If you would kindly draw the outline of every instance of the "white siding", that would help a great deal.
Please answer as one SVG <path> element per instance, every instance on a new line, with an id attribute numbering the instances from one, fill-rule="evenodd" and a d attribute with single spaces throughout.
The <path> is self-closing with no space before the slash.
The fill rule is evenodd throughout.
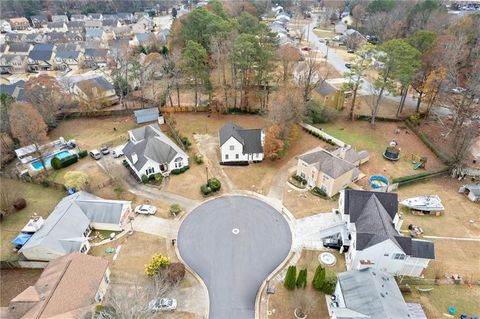
<path id="1" fill-rule="evenodd" d="M 396 274 L 400 273 L 403 268 L 405 263 L 405 259 L 403 260 L 394 259 L 394 254 L 404 254 L 404 252 L 394 243 L 390 240 L 384 240 L 386 241 L 377 244 L 373 246 L 367 248 L 361 251 L 356 251 L 355 257 L 351 261 L 350 269 L 358 269 L 360 265 L 360 260 L 369 260 L 374 263 L 374 267 L 391 274 Z"/>
<path id="2" fill-rule="evenodd" d="M 221 147 L 221 158 L 222 162 L 248 161 L 249 159 L 247 154 L 243 154 L 243 145 L 237 140 L 234 137 L 230 137 Z"/>

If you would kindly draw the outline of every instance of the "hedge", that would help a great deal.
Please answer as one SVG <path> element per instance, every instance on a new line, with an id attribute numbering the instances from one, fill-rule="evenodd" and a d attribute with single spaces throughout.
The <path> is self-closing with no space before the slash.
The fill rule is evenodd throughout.
<path id="1" fill-rule="evenodd" d="M 62 167 L 64 168 L 69 166 L 77 162 L 78 160 L 78 156 L 75 154 L 68 156 L 60 160 L 61 166 Z"/>
<path id="2" fill-rule="evenodd" d="M 61 160 L 59 158 L 55 157 L 53 157 L 50 162 L 51 166 L 53 169 L 58 170 L 62 168 Z"/>
<path id="3" fill-rule="evenodd" d="M 394 178 L 391 183 L 398 183 L 400 187 L 401 186 L 414 182 L 433 177 L 443 174 L 449 171 L 449 167 L 445 167 L 437 171 L 429 173 L 430 172 L 425 172 L 417 174 L 404 176 L 398 178 Z"/>
<path id="4" fill-rule="evenodd" d="M 451 161 L 450 157 L 441 151 L 433 144 L 425 133 L 421 132 L 418 131 L 418 130 L 412 122 L 408 119 L 407 120 L 406 118 L 405 123 L 422 141 L 443 163 L 448 165 Z"/>
<path id="5" fill-rule="evenodd" d="M 321 189 L 317 187 L 314 187 L 311 192 L 314 195 L 325 198 L 328 198 L 328 196 L 325 191 L 324 191 Z"/>
<path id="6" fill-rule="evenodd" d="M 149 181 L 149 177 L 148 176 L 144 174 L 144 175 L 141 176 L 141 179 L 142 183 L 147 183 Z"/>
<path id="7" fill-rule="evenodd" d="M 87 150 L 83 150 L 79 152 L 78 153 L 79 158 L 83 158 L 87 156 L 88 154 Z"/>
<path id="8" fill-rule="evenodd" d="M 304 131 L 305 131 L 310 134 L 329 144 L 333 146 L 334 146 L 338 145 L 330 139 L 328 139 L 316 132 L 303 127 Z"/>
<path id="9" fill-rule="evenodd" d="M 181 168 L 172 170 L 171 173 L 171 174 L 176 175 L 178 175 L 188 170 L 189 168 L 188 164 L 187 166 L 185 166 Z"/>

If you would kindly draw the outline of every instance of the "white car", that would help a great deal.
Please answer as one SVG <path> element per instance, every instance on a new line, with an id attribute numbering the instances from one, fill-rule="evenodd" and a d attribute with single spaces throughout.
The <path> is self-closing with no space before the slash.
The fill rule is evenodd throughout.
<path id="1" fill-rule="evenodd" d="M 120 149 L 116 150 L 114 150 L 113 149 L 112 154 L 114 158 L 118 158 L 124 155 L 123 151 Z"/>
<path id="2" fill-rule="evenodd" d="M 136 214 L 153 215 L 155 214 L 157 209 L 155 206 L 149 205 L 140 205 L 136 207 L 134 211 Z"/>
<path id="3" fill-rule="evenodd" d="M 89 153 L 89 154 L 93 159 L 98 160 L 102 157 L 102 155 L 99 151 L 95 149 L 96 150 L 91 150 Z"/>
<path id="4" fill-rule="evenodd" d="M 158 298 L 150 301 L 148 306 L 149 310 L 153 312 L 162 311 L 172 311 L 176 309 L 177 303 L 176 299 L 170 298 Z"/>

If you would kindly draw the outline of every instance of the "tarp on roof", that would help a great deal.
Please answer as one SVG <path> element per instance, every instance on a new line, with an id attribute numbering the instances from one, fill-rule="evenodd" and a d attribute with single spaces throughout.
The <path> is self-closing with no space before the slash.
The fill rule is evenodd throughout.
<path id="1" fill-rule="evenodd" d="M 23 246 L 32 236 L 32 234 L 30 234 L 20 233 L 11 243 L 17 246 Z"/>

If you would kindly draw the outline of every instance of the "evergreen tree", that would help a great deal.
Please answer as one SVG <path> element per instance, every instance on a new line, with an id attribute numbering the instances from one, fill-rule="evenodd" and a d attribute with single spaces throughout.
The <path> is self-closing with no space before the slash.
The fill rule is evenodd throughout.
<path id="1" fill-rule="evenodd" d="M 300 271 L 297 278 L 296 285 L 297 288 L 306 288 L 307 280 L 307 269 L 305 268 L 301 270 Z"/>
<path id="2" fill-rule="evenodd" d="M 325 269 L 320 265 L 318 266 L 317 266 L 314 277 L 312 283 L 313 287 L 317 290 L 318 290 L 322 291 L 325 281 Z"/>
<path id="3" fill-rule="evenodd" d="M 284 285 L 287 289 L 291 290 L 295 288 L 296 282 L 296 266 L 289 266 L 286 276 L 285 275 Z"/>

